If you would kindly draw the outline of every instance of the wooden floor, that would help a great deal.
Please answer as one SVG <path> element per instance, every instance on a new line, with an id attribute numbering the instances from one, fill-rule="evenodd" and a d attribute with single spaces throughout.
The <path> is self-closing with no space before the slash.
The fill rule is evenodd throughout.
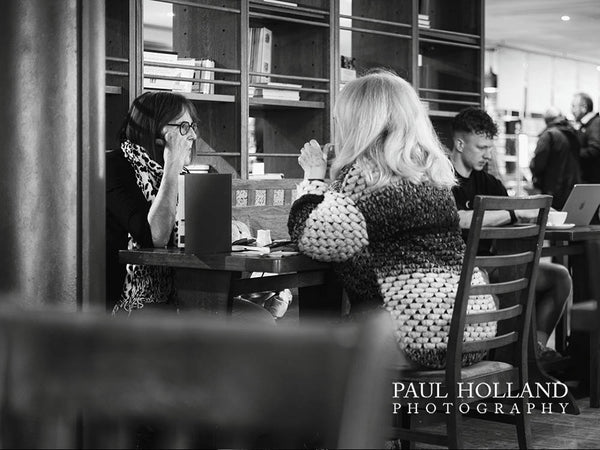
<path id="1" fill-rule="evenodd" d="M 600 408 L 589 408 L 589 396 L 577 395 L 575 390 L 575 394 L 580 411 L 580 415 L 562 414 L 541 414 L 538 410 L 531 413 L 532 434 L 532 449 L 600 449 Z M 518 449 L 515 426 L 465 417 L 464 448 L 469 449 Z M 280 319 L 280 323 L 298 323 L 297 297 L 284 317 Z M 443 424 L 440 417 L 431 416 L 424 419 L 424 423 L 442 431 Z M 441 448 L 436 446 L 417 443 L 414 448 L 432 449 Z M 390 442 L 388 447 L 400 448 Z M 571 387 L 576 386 L 567 381 L 563 379 Z"/>
<path id="2" fill-rule="evenodd" d="M 532 449 L 600 449 L 600 408 L 589 408 L 589 397 L 581 397 L 576 400 L 581 410 L 580 415 L 560 414 L 543 414 L 536 412 L 531 413 L 532 435 Z M 514 426 L 467 417 L 464 420 L 464 432 L 463 436 L 465 449 L 518 449 L 518 444 Z M 435 429 L 440 431 L 444 429 L 440 418 L 429 418 L 419 420 L 419 426 L 427 425 L 430 430 Z M 417 443 L 414 448 L 425 449 L 435 449 L 441 447 L 425 444 Z M 400 448 L 397 444 L 389 443 L 391 448 Z"/>

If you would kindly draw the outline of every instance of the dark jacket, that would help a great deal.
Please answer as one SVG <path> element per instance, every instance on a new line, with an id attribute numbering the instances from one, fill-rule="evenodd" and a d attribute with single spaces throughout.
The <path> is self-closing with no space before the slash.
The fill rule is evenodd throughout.
<path id="1" fill-rule="evenodd" d="M 587 123 L 582 125 L 579 131 L 579 137 L 581 145 L 580 154 L 580 159 L 582 174 L 582 181 L 585 183 L 600 183 L 600 117 L 597 113 Z"/>
<path id="2" fill-rule="evenodd" d="M 561 210 L 574 184 L 581 182 L 581 177 L 578 157 L 580 146 L 576 130 L 570 125 L 566 119 L 561 119 L 550 123 L 544 131 L 540 134 L 532 161 L 531 159 L 530 168 L 532 173 L 534 186 L 544 194 L 548 194 L 553 196 L 552 208 Z"/>

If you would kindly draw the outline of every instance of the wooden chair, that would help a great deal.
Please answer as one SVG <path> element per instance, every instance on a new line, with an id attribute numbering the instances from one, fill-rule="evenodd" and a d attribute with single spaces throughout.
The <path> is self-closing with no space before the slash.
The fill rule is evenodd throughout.
<path id="1" fill-rule="evenodd" d="M 401 440 L 403 449 L 410 446 L 410 440 L 456 448 L 463 448 L 462 433 L 462 415 L 458 408 L 462 404 L 469 404 L 469 411 L 473 412 L 477 402 L 493 400 L 494 391 L 489 392 L 485 386 L 497 386 L 497 393 L 500 397 L 510 391 L 520 392 L 528 379 L 528 346 L 532 346 L 530 331 L 535 283 L 547 216 L 551 202 L 551 196 L 536 196 L 524 198 L 477 196 L 474 203 L 474 210 L 461 274 L 450 326 L 445 370 L 402 370 L 396 380 L 406 386 L 417 386 L 417 396 L 405 391 L 392 401 L 401 403 L 400 414 L 394 415 L 393 437 Z M 411 415 L 407 412 L 408 403 L 418 403 L 422 415 L 425 403 L 433 403 L 439 411 L 446 412 L 445 402 L 450 404 L 446 417 L 446 434 L 411 429 Z M 537 220 L 527 226 L 483 227 L 483 216 L 487 210 L 539 209 Z M 528 414 L 523 413 L 515 415 L 491 414 L 473 416 L 493 420 L 506 421 L 515 424 L 520 448 L 527 448 L 531 435 Z M 466 314 L 469 295 L 493 294 L 499 297 L 500 305 L 497 311 Z M 498 331 L 495 338 L 477 341 L 465 342 L 465 325 L 482 323 L 498 321 Z M 499 281 L 491 284 L 472 286 L 471 281 L 475 267 L 488 270 L 497 270 Z M 433 383 L 441 388 L 440 394 L 448 398 L 418 398 L 418 387 L 420 382 Z M 484 239 L 495 239 L 502 254 L 491 256 L 477 256 L 479 242 Z M 463 352 L 489 352 L 486 359 L 468 367 L 461 367 Z M 525 409 L 528 398 L 515 398 L 514 402 L 522 413 Z M 472 391 L 459 389 L 473 385 Z M 483 386 L 478 391 L 474 386 Z M 503 241 L 510 245 L 500 245 Z M 504 407 L 505 412 L 511 408 Z"/>
<path id="2" fill-rule="evenodd" d="M 153 315 L 125 318 L 83 313 L 3 311 L 0 316 L 2 422 L 0 444 L 1 448 L 133 448 L 136 444 L 128 433 L 134 424 L 157 424 L 162 436 L 155 448 L 297 448 L 318 446 L 332 448 L 380 448 L 384 442 L 390 381 L 387 366 L 390 352 L 395 351 L 389 317 L 383 314 L 364 326 L 346 324 L 335 327 L 319 323 L 288 327 L 220 321 L 200 315 L 173 316 Z"/>

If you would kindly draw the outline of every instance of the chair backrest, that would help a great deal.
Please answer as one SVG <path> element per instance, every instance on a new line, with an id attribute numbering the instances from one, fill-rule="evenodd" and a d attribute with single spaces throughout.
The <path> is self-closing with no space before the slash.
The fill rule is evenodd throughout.
<path id="1" fill-rule="evenodd" d="M 232 218 L 244 222 L 249 227 L 254 237 L 257 229 L 270 229 L 272 238 L 277 239 L 289 239 L 289 234 L 287 228 L 287 222 L 291 205 L 296 198 L 296 186 L 303 180 L 293 179 L 284 179 L 280 180 L 233 180 L 232 189 Z"/>
<path id="2" fill-rule="evenodd" d="M 462 354 L 469 352 L 491 352 L 492 358 L 507 362 L 519 369 L 521 383 L 527 380 L 527 352 L 538 265 L 543 243 L 545 228 L 552 197 L 545 194 L 522 198 L 487 196 L 476 196 L 465 256 L 455 302 L 449 335 L 446 373 L 449 385 L 455 386 L 460 382 Z M 483 227 L 483 221 L 486 211 L 513 210 L 539 210 L 536 219 L 533 223 L 499 227 Z M 498 321 L 496 337 L 465 341 L 465 324 L 484 324 Z M 494 295 L 500 300 L 496 311 L 474 312 L 467 313 L 469 296 Z M 473 273 L 476 268 L 483 269 L 492 275 L 490 284 L 471 285 Z M 497 251 L 491 256 L 477 256 L 480 240 L 493 240 Z"/>
<path id="3" fill-rule="evenodd" d="M 78 447 L 82 443 L 73 440 L 72 419 L 83 418 L 84 441 L 100 436 L 102 440 L 82 444 L 96 448 L 122 448 L 135 446 L 123 433 L 123 425 L 130 423 L 161 423 L 168 430 L 175 430 L 173 439 L 157 444 L 166 448 L 204 447 L 231 448 L 264 446 L 268 448 L 294 448 L 319 446 L 349 448 L 377 448 L 383 446 L 387 396 L 390 384 L 386 367 L 394 347 L 390 319 L 383 314 L 364 326 L 312 324 L 288 327 L 220 321 L 200 315 L 117 318 L 85 313 L 0 311 L 2 389 L 3 421 L 0 446 L 4 447 L 43 448 Z M 194 441 L 199 429 L 204 431 L 204 442 Z M 102 426 L 102 431 L 85 428 L 91 423 Z"/>

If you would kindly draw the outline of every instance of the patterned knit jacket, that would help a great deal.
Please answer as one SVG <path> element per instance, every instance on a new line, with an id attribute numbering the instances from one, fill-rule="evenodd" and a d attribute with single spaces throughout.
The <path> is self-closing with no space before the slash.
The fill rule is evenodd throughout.
<path id="1" fill-rule="evenodd" d="M 457 209 L 450 189 L 435 187 L 430 183 L 414 184 L 404 180 L 398 180 L 383 188 L 374 189 L 367 186 L 364 174 L 355 166 L 345 171 L 329 187 L 322 181 L 303 181 L 298 187 L 298 198 L 292 206 L 288 223 L 290 235 L 297 243 L 301 252 L 317 260 L 333 262 L 335 270 L 340 277 L 350 300 L 352 316 L 381 306 L 390 312 L 394 321 L 396 341 L 410 359 L 430 368 L 444 368 L 449 326 L 465 248 L 459 229 Z M 496 335 L 496 323 L 467 325 L 466 339 L 471 340 Z M 488 295 L 470 298 L 467 312 L 495 309 L 494 299 Z M 480 353 L 463 354 L 463 365 L 470 365 L 485 356 Z M 473 277 L 473 284 L 484 283 L 482 275 L 478 270 Z"/>

